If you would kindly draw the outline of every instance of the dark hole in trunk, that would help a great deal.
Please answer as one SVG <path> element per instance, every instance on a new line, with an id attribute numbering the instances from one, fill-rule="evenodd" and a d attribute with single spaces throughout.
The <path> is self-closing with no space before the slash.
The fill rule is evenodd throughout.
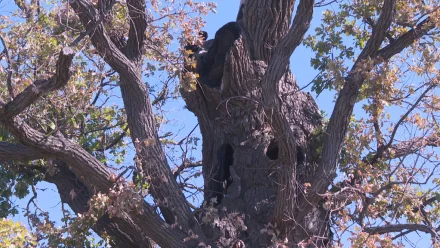
<path id="1" fill-rule="evenodd" d="M 302 164 L 305 160 L 305 156 L 306 156 L 301 147 L 297 146 L 297 155 L 296 153 L 297 159 L 297 164 Z"/>
<path id="2" fill-rule="evenodd" d="M 268 147 L 267 146 L 266 155 L 267 157 L 272 160 L 277 160 L 278 158 L 279 151 L 278 142 L 276 140 L 272 140 Z"/>
<path id="3" fill-rule="evenodd" d="M 211 181 L 211 187 L 208 188 L 212 192 L 210 195 L 208 201 L 215 197 L 217 201 L 216 205 L 220 204 L 224 196 L 227 192 L 227 189 L 232 182 L 232 180 L 229 169 L 232 164 L 233 166 L 233 157 L 234 151 L 231 145 L 227 144 L 223 144 L 219 149 L 217 153 L 217 159 L 218 163 L 215 172 Z"/>

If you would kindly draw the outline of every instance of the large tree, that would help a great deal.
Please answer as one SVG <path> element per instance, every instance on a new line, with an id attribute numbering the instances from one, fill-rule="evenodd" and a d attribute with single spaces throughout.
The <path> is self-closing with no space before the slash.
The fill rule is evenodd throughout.
<path id="1" fill-rule="evenodd" d="M 218 31 L 213 39 L 203 43 L 190 39 L 191 31 L 200 28 L 200 19 L 191 19 L 190 12 L 204 12 L 213 6 L 186 1 L 163 6 L 158 1 L 130 0 L 118 2 L 109 0 L 73 0 L 54 10 L 52 3 L 16 1 L 20 15 L 12 17 L 3 16 L 1 37 L 3 61 L 0 68 L 1 98 L 0 124 L 2 128 L 0 150 L 2 185 L 2 207 L 4 214 L 14 213 L 8 198 L 27 194 L 27 186 L 43 181 L 55 184 L 62 200 L 76 215 L 66 215 L 64 228 L 53 228 L 48 213 L 39 211 L 26 213 L 40 238 L 50 244 L 83 245 L 89 227 L 115 247 L 243 247 L 324 247 L 349 242 L 354 246 L 398 246 L 413 232 L 427 233 L 435 246 L 440 240 L 439 224 L 438 159 L 435 148 L 439 143 L 438 111 L 440 102 L 438 96 L 439 1 L 368 1 L 252 0 L 242 1 L 236 22 L 227 24 Z M 201 161 L 193 161 L 189 156 L 190 137 L 179 141 L 172 141 L 169 134 L 159 134 L 158 128 L 164 120 L 156 110 L 177 93 L 178 88 L 188 108 L 197 117 L 203 141 Z M 312 89 L 318 93 L 329 90 L 336 93 L 333 111 L 328 119 L 323 117 L 312 96 L 299 88 L 292 72 L 296 64 L 309 62 L 309 57 L 290 63 L 291 54 L 303 42 L 316 53 L 310 63 L 319 73 L 312 82 Z M 192 51 L 171 52 L 174 30 L 183 31 L 181 43 L 192 42 L 200 46 Z M 165 150 L 167 146 L 182 147 L 181 165 L 172 168 Z M 313 35 L 303 39 L 310 26 L 315 8 L 323 12 L 323 16 Z M 193 206 L 186 198 L 194 189 L 203 191 L 204 200 L 202 206 Z M 159 91 L 149 81 L 159 70 L 169 74 Z M 118 166 L 130 146 L 135 154 L 131 165 L 122 169 Z M 189 178 L 199 175 L 193 168 L 202 168 L 203 187 L 188 184 Z M 107 102 L 114 94 L 123 98 L 120 106 Z M 352 113 L 356 104 L 363 107 L 355 117 Z M 179 85 L 173 88 L 170 82 L 179 76 Z M 33 186 L 33 193 L 29 206 L 38 193 Z M 126 175 L 133 171 L 133 183 Z M 157 92 L 155 99 L 149 99 L 152 92 Z"/>

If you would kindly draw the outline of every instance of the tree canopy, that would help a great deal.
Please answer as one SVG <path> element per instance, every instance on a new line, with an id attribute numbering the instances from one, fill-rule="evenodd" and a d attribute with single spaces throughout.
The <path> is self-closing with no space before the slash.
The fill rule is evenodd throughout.
<path id="1" fill-rule="evenodd" d="M 430 240 L 433 247 L 440 247 L 440 198 L 439 117 L 440 1 L 286 0 L 241 0 L 237 20 L 224 26 L 205 42 L 196 37 L 205 24 L 202 17 L 215 10 L 217 4 L 188 0 L 151 1 L 75 0 L 66 1 L 14 0 L 0 16 L 0 205 L 0 218 L 10 218 L 23 208 L 28 221 L 28 231 L 20 224 L 4 219 L 0 220 L 0 244 L 21 246 L 78 247 L 232 247 L 387 247 L 418 246 L 411 238 L 418 234 Z M 62 224 L 55 221 L 52 213 L 40 208 L 36 200 L 44 193 L 36 185 L 42 182 L 54 184 L 60 196 L 62 208 Z M 196 116 L 198 124 L 182 136 L 178 127 L 170 128 L 169 107 L 177 102 Z M 317 74 L 311 82 L 297 82 L 294 76 L 297 64 L 309 63 Z M 329 92 L 335 97 L 330 113 L 320 111 L 314 98 Z M 311 57 L 290 60 L 298 46 L 304 46 L 310 51 Z M 15 206 L 13 199 L 31 197 L 26 206 Z M 183 48 L 186 44 L 195 45 L 194 51 Z M 102 238 L 95 241 L 92 231 Z M 194 134 L 200 130 L 201 138 Z"/>

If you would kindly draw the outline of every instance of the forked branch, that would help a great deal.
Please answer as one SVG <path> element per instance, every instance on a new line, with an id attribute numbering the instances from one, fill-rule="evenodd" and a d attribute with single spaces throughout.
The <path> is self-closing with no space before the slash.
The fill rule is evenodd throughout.
<path id="1" fill-rule="evenodd" d="M 392 22 L 395 5 L 395 0 L 385 0 L 382 9 L 379 19 L 373 31 L 371 36 L 345 81 L 344 87 L 340 92 L 331 116 L 329 122 L 324 138 L 323 148 L 319 165 L 313 178 L 310 177 L 311 187 L 305 201 L 305 199 L 300 200 L 300 209 L 307 209 L 310 204 L 317 204 L 321 198 L 320 194 L 324 194 L 328 187 L 335 176 L 337 163 L 350 120 L 351 115 L 359 93 L 359 90 L 364 81 L 363 71 L 357 68 L 365 59 L 370 58 L 378 51 Z M 300 211 L 297 216 L 297 220 L 301 220 L 308 211 Z"/>
<path id="2" fill-rule="evenodd" d="M 5 118 L 9 118 L 19 114 L 20 113 L 36 101 L 42 95 L 54 90 L 59 89 L 67 84 L 70 77 L 70 73 L 69 69 L 73 58 L 75 54 L 72 48 L 66 47 L 61 50 L 57 63 L 55 75 L 48 79 L 38 80 L 28 87 L 9 103 L 5 106 L 3 114 Z"/>

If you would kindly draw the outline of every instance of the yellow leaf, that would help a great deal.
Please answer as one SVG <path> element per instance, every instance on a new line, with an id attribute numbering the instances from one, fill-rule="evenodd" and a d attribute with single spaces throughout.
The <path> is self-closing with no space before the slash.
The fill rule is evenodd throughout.
<path id="1" fill-rule="evenodd" d="M 145 146 L 148 146 L 146 147 L 153 145 L 155 140 L 152 138 L 147 138 L 149 139 L 145 139 L 144 142 Z"/>

